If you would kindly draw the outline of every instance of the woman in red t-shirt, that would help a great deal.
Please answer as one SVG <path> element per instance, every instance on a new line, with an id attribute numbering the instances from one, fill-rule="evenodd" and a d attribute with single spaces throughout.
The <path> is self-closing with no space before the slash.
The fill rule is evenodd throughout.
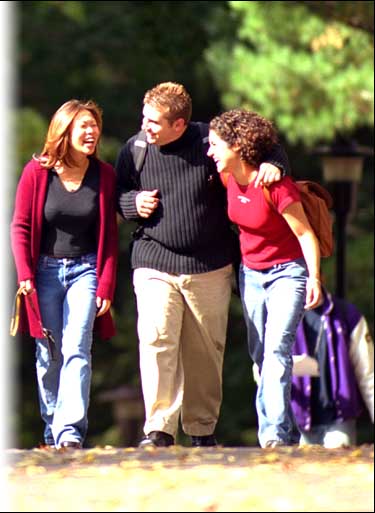
<path id="1" fill-rule="evenodd" d="M 253 112 L 235 109 L 214 118 L 210 124 L 208 155 L 214 159 L 218 170 L 227 186 L 229 219 L 238 225 L 242 258 L 239 273 L 239 281 L 241 297 L 248 335 L 248 348 L 251 357 L 260 369 L 260 383 L 257 391 L 256 404 L 258 419 L 258 437 L 261 447 L 273 447 L 279 445 L 291 445 L 294 424 L 290 402 L 292 367 L 292 348 L 295 338 L 297 326 L 303 315 L 304 309 L 314 308 L 320 303 L 322 295 L 319 275 L 320 257 L 318 242 L 303 210 L 298 189 L 291 178 L 287 176 L 269 186 L 269 200 L 257 180 L 258 169 L 263 157 L 277 141 L 277 133 L 271 122 Z"/>

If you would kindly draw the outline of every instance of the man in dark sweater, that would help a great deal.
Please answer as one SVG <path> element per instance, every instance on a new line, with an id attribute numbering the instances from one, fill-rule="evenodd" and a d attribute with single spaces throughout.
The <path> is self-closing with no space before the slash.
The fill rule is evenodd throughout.
<path id="1" fill-rule="evenodd" d="M 180 416 L 183 431 L 192 437 L 192 446 L 213 446 L 217 444 L 214 434 L 222 399 L 222 370 L 233 275 L 233 263 L 238 253 L 238 240 L 227 217 L 226 192 L 217 173 L 214 161 L 207 156 L 208 147 L 202 134 L 208 134 L 207 124 L 190 122 L 192 106 L 190 96 L 182 85 L 168 82 L 158 85 L 146 92 L 143 102 L 143 128 L 148 143 L 146 155 L 141 172 L 137 172 L 133 156 L 134 146 L 137 136 L 130 138 L 121 149 L 116 162 L 118 178 L 118 205 L 123 218 L 139 223 L 132 249 L 131 264 L 134 270 L 133 281 L 137 303 L 141 379 L 146 415 L 144 429 L 145 437 L 139 446 L 168 446 L 174 444 Z M 280 169 L 288 171 L 287 157 L 279 146 L 261 167 L 258 180 L 267 183 L 280 179 Z"/>

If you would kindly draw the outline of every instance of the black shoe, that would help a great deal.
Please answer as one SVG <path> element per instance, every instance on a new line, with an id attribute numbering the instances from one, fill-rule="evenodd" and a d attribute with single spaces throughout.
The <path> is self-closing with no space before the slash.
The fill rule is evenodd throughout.
<path id="1" fill-rule="evenodd" d="M 212 435 L 202 436 L 191 436 L 192 443 L 192 447 L 211 447 L 216 446 L 218 445 L 215 437 L 212 433 Z"/>
<path id="2" fill-rule="evenodd" d="M 139 447 L 166 447 L 174 445 L 174 440 L 173 436 L 169 434 L 162 431 L 152 431 L 139 443 Z"/>

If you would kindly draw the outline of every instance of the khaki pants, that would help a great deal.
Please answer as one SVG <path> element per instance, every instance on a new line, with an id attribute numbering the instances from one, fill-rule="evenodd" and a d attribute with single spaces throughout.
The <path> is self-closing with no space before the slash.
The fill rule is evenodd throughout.
<path id="1" fill-rule="evenodd" d="M 146 416 L 144 428 L 145 435 L 156 430 L 168 433 L 175 437 L 177 433 L 180 413 L 182 428 L 187 435 L 203 436 L 213 433 L 218 419 L 222 398 L 222 371 L 233 270 L 232 264 L 211 272 L 191 275 L 173 275 L 146 268 L 135 269 L 133 280 L 137 300 L 140 367 Z"/>

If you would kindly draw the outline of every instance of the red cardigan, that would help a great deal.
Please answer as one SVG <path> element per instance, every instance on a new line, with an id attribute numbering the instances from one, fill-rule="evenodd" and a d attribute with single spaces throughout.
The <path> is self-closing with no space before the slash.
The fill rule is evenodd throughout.
<path id="1" fill-rule="evenodd" d="M 18 185 L 16 195 L 14 213 L 11 225 L 11 243 L 19 282 L 29 279 L 34 282 L 35 274 L 40 252 L 44 205 L 47 191 L 49 170 L 42 167 L 37 160 L 32 159 L 25 166 Z M 118 252 L 118 232 L 116 216 L 116 177 L 113 166 L 98 160 L 100 172 L 99 199 L 99 212 L 97 230 L 97 275 L 98 281 L 97 296 L 113 301 L 115 289 Z M 41 326 L 28 301 L 23 301 L 20 316 L 20 332 L 29 332 L 32 337 L 42 338 Z M 105 314 L 95 319 L 94 329 L 103 340 L 109 338 L 115 334 L 115 329 L 110 310 Z M 32 300 L 38 315 L 40 315 L 37 293 L 35 292 L 28 297 Z"/>

